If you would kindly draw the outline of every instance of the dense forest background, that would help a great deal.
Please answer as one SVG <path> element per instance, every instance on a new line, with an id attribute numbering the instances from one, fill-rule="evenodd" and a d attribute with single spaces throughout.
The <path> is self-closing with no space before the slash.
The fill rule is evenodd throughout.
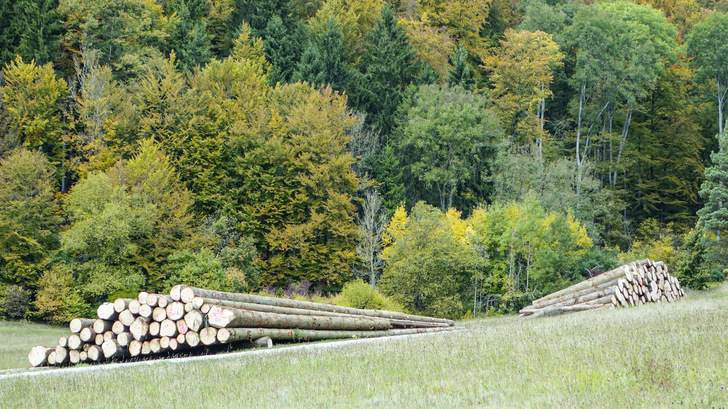
<path id="1" fill-rule="evenodd" d="M 417 313 L 456 317 L 512 311 L 539 296 L 631 260 L 648 257 L 665 261 L 686 286 L 701 289 L 724 279 L 727 253 L 720 232 L 728 227 L 725 138 L 728 61 L 728 2 L 721 0 L 612 1 L 508 0 L 5 0 L 0 7 L 0 315 L 58 322 L 84 314 L 106 299 L 148 291 L 162 291 L 179 282 L 223 290 L 326 296 L 347 288 L 353 293 L 378 290 L 390 304 Z"/>

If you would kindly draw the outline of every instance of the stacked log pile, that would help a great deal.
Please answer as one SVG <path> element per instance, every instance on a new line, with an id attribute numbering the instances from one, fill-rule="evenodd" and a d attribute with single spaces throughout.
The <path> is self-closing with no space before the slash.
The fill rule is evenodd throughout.
<path id="1" fill-rule="evenodd" d="M 627 264 L 538 299 L 520 311 L 520 317 L 532 318 L 540 316 L 555 315 L 568 312 L 582 311 L 600 308 L 629 307 L 639 306 L 648 303 L 673 302 L 685 296 L 678 279 L 670 274 L 666 265 L 661 262 L 653 262 L 648 259 Z"/>
<path id="2" fill-rule="evenodd" d="M 54 347 L 37 346 L 30 349 L 29 360 L 32 366 L 59 366 L 122 360 L 150 356 L 163 357 L 182 350 L 204 349 L 212 346 L 243 342 L 255 347 L 271 347 L 274 341 L 306 341 L 379 337 L 451 330 L 454 325 L 453 321 L 394 312 L 351 308 L 326 304 L 237 293 L 221 292 L 179 285 L 165 295 L 142 292 L 134 299 L 121 298 L 97 307 L 97 318 L 76 318 L 69 323 L 70 334 L 59 339 L 58 345 Z"/>

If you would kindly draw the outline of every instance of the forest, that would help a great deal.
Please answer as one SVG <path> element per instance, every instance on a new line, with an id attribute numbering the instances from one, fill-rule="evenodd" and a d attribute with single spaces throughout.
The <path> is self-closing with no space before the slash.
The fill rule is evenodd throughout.
<path id="1" fill-rule="evenodd" d="M 165 291 L 178 282 L 213 289 L 304 297 L 330 297 L 343 290 L 357 307 L 389 307 L 419 314 L 458 318 L 515 311 L 533 299 L 629 261 L 646 258 L 664 261 L 685 286 L 702 290 L 724 280 L 728 251 L 720 233 L 728 228 L 727 187 L 728 2 L 708 0 L 625 1 L 525 0 L 14 0 L 0 3 L 0 317 L 60 322 L 89 313 L 103 301 L 144 291 Z"/>

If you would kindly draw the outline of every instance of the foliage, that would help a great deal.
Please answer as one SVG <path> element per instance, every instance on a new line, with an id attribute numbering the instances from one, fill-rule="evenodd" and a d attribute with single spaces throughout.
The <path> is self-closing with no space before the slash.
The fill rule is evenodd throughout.
<path id="1" fill-rule="evenodd" d="M 466 284 L 482 265 L 482 259 L 473 249 L 463 231 L 457 228 L 460 217 L 459 213 L 448 216 L 437 209 L 419 201 L 413 208 L 409 215 L 404 216 L 404 210 L 397 210 L 402 216 L 394 216 L 387 231 L 390 237 L 390 243 L 382 253 L 386 264 L 379 286 L 382 293 L 402 304 L 407 310 L 420 314 L 449 317 L 459 317 L 464 313 L 461 295 Z"/>
<path id="2" fill-rule="evenodd" d="M 469 55 L 467 49 L 461 44 L 458 46 L 450 57 L 450 63 L 453 67 L 452 69 L 448 69 L 448 81 L 451 86 L 458 85 L 469 91 L 473 91 L 475 87 L 475 79 L 474 79 L 469 65 L 467 60 Z"/>
<path id="3" fill-rule="evenodd" d="M 336 305 L 362 309 L 372 309 L 392 311 L 402 311 L 402 307 L 392 300 L 376 291 L 373 287 L 362 281 L 359 280 L 346 283 L 339 294 L 334 297 L 333 302 Z"/>
<path id="4" fill-rule="evenodd" d="M 220 259 L 213 254 L 208 250 L 203 250 L 198 252 L 194 252 L 184 249 L 171 254 L 163 268 L 164 274 L 167 279 L 165 286 L 166 292 L 175 285 L 182 284 L 219 291 L 227 290 L 227 286 L 226 277 Z"/>
<path id="5" fill-rule="evenodd" d="M 50 269 L 45 271 L 39 282 L 39 290 L 35 301 L 35 305 L 37 309 L 37 315 L 48 322 L 57 324 L 66 323 L 75 318 L 91 315 L 91 309 L 89 305 L 85 303 L 78 291 L 78 287 L 74 280 L 73 272 L 65 265 L 57 264 Z"/>
<path id="6" fill-rule="evenodd" d="M 316 42 L 309 45 L 304 52 L 292 78 L 293 81 L 304 81 L 315 87 L 324 86 L 329 86 L 333 89 L 340 92 L 344 90 L 349 84 L 351 75 L 347 66 L 347 55 L 343 47 L 343 36 L 338 21 L 332 16 L 326 24 L 326 29 L 317 36 Z"/>
<path id="7" fill-rule="evenodd" d="M 0 310 L 6 318 L 15 319 L 25 319 L 29 316 L 31 300 L 31 293 L 22 287 L 17 285 L 10 285 L 5 288 L 3 296 L 0 299 Z"/>
<path id="8" fill-rule="evenodd" d="M 38 280 L 43 271 L 48 268 L 51 252 L 59 247 L 58 231 L 62 220 L 58 216 L 58 206 L 54 200 L 53 169 L 42 153 L 20 149 L 11 152 L 10 156 L 0 161 L 0 283 L 19 285 L 29 290 L 38 289 Z"/>
<path id="9" fill-rule="evenodd" d="M 487 98 L 467 91 L 458 86 L 427 85 L 420 87 L 411 107 L 407 110 L 407 119 L 400 134 L 394 134 L 390 142 L 401 155 L 400 162 L 418 183 L 411 188 L 415 191 L 408 194 L 412 201 L 433 198 L 437 198 L 429 203 L 437 204 L 443 212 L 457 203 L 459 208 L 469 209 L 476 203 L 485 199 L 484 177 L 488 172 L 488 163 L 496 154 L 496 143 L 503 136 L 497 116 L 487 108 Z M 455 202 L 456 198 L 467 198 L 471 200 Z"/>

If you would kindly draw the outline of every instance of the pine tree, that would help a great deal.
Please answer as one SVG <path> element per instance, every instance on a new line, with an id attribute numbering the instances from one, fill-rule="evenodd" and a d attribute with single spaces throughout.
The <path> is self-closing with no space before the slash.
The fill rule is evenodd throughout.
<path id="1" fill-rule="evenodd" d="M 409 44 L 407 36 L 402 27 L 398 25 L 396 15 L 390 6 L 386 5 L 377 21 L 376 25 L 368 36 L 367 53 L 363 56 L 360 68 L 362 74 L 352 98 L 354 106 L 367 113 L 367 120 L 381 130 L 384 135 L 388 134 L 394 126 L 395 120 L 395 113 L 403 101 L 405 88 L 416 80 L 421 68 L 419 63 L 415 59 L 415 52 Z"/>
<path id="2" fill-rule="evenodd" d="M 705 169 L 706 182 L 703 183 L 700 190 L 700 196 L 705 202 L 704 207 L 696 213 L 700 218 L 699 224 L 706 230 L 715 232 L 716 236 L 716 242 L 720 241 L 722 231 L 728 228 L 728 191 L 728 151 L 725 149 L 728 145 L 726 138 L 722 138 L 720 142 L 722 149 L 711 154 L 712 166 Z"/>
<path id="3" fill-rule="evenodd" d="M 296 68 L 296 63 L 300 56 L 301 50 L 295 41 L 293 34 L 289 32 L 280 16 L 274 16 L 268 23 L 265 29 L 264 42 L 265 54 L 267 59 L 271 64 L 273 68 L 270 77 L 271 86 L 277 83 L 288 83 L 290 80 Z"/>
<path id="4" fill-rule="evenodd" d="M 57 11 L 58 0 L 18 0 L 14 1 L 3 1 L 0 5 L 0 21 L 5 22 L 0 29 L 0 65 L 4 65 L 18 55 L 22 56 L 27 61 L 34 60 L 39 64 L 45 64 L 52 61 L 60 50 L 60 35 L 62 28 Z"/>
<path id="5" fill-rule="evenodd" d="M 293 78 L 297 81 L 305 81 L 314 86 L 329 85 L 336 91 L 344 91 L 350 79 L 350 71 L 346 64 L 347 58 L 343 43 L 343 38 L 338 21 L 332 17 L 327 24 L 327 30 L 321 33 L 317 38 L 316 44 L 309 45 L 304 54 Z"/>
<path id="6" fill-rule="evenodd" d="M 454 68 L 448 70 L 449 82 L 452 85 L 460 85 L 465 89 L 471 91 L 475 89 L 475 80 L 467 61 L 469 55 L 467 49 L 460 43 L 454 51 L 450 58 L 450 62 Z"/>

